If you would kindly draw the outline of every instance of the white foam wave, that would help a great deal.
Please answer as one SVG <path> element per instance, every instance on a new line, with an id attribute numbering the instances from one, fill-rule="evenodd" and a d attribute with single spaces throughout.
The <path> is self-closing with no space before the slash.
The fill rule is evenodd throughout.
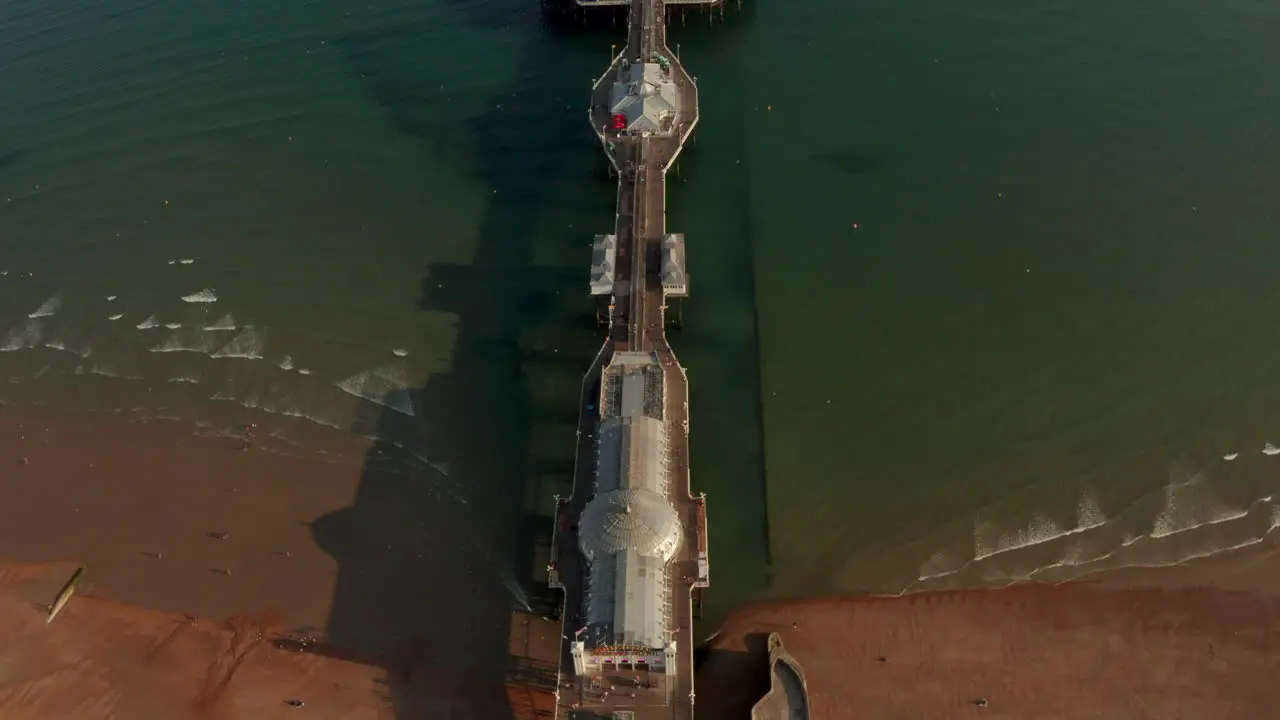
<path id="1" fill-rule="evenodd" d="M 1225 454 L 1222 456 L 1224 461 L 1232 461 L 1238 457 L 1239 453 L 1233 452 L 1231 453 Z"/>
<path id="2" fill-rule="evenodd" d="M 410 395 L 405 368 L 399 364 L 394 364 L 358 373 L 337 384 L 338 388 L 349 394 L 413 417 L 416 412 Z"/>
<path id="3" fill-rule="evenodd" d="M 178 259 L 178 263 L 182 265 L 190 265 L 195 262 L 195 258 L 187 258 L 185 259 Z"/>
<path id="4" fill-rule="evenodd" d="M 42 325 L 39 319 L 29 319 L 26 323 L 11 329 L 0 346 L 0 352 L 6 352 L 35 347 L 40 341 L 42 334 Z"/>
<path id="5" fill-rule="evenodd" d="M 39 308 L 28 315 L 28 318 L 34 319 L 51 316 L 55 314 L 60 310 L 62 303 L 60 296 L 55 295 L 44 302 Z"/>
<path id="6" fill-rule="evenodd" d="M 1217 545 L 1182 555 L 1172 561 L 1149 563 L 1126 563 L 1110 569 L 1131 568 L 1156 568 L 1176 566 L 1192 561 L 1238 550 L 1250 547 L 1265 541 L 1270 534 L 1280 528 L 1280 506 L 1273 506 L 1268 528 L 1259 535 L 1227 545 Z M 1077 566 L 1084 566 L 1104 560 L 1114 555 L 1116 550 L 1084 561 L 1072 563 L 1059 563 L 1036 570 L 1018 579 L 1025 580 L 1052 568 L 1066 564 Z M 1261 500 L 1251 503 L 1251 507 L 1258 505 Z M 1126 543 L 1123 547 L 1131 543 Z"/>
<path id="7" fill-rule="evenodd" d="M 226 313 L 214 323 L 204 326 L 204 330 L 217 331 L 226 331 L 235 330 L 237 326 L 232 315 Z"/>
<path id="8" fill-rule="evenodd" d="M 167 382 L 185 384 L 199 384 L 199 379 L 193 376 L 176 376 L 169 379 Z"/>
<path id="9" fill-rule="evenodd" d="M 1111 558 L 1124 549 L 1144 539 L 1155 537 L 1151 534 L 1138 535 L 1126 534 L 1120 545 L 1107 552 L 1085 558 L 1079 545 L 1074 543 L 1067 547 L 1061 559 L 1019 575 L 987 574 L 986 580 L 1005 580 L 1007 585 L 1033 580 L 1038 576 L 1059 568 L 1079 568 L 1084 574 L 1073 576 L 1079 578 L 1091 572 L 1088 568 Z M 1191 561 L 1245 548 L 1261 543 L 1273 532 L 1280 528 L 1280 506 L 1272 506 L 1268 528 L 1259 535 L 1228 545 L 1214 545 L 1181 555 L 1174 560 L 1152 563 L 1126 562 L 1098 570 L 1114 570 L 1128 568 L 1157 568 L 1181 565 Z M 957 573 L 958 569 L 933 575 L 921 574 L 917 582 L 953 575 Z M 1250 514 L 1253 508 L 1270 502 L 1270 496 L 1265 496 L 1249 504 L 1250 509 L 1237 517 Z M 902 592 L 911 590 L 910 584 Z M 1212 523 L 1201 523 L 1201 527 Z"/>
<path id="10" fill-rule="evenodd" d="M 109 296 L 105 296 L 106 301 L 111 302 L 117 299 L 117 295 L 107 295 Z"/>
<path id="11" fill-rule="evenodd" d="M 918 580 L 922 581 L 944 577 L 956 573 L 959 569 L 948 555 L 942 551 L 931 556 L 920 566 Z"/>
<path id="12" fill-rule="evenodd" d="M 229 342 L 212 354 L 210 357 L 221 358 L 261 359 L 263 342 L 259 336 L 253 329 L 245 328 Z"/>
<path id="13" fill-rule="evenodd" d="M 974 560 L 978 561 L 1002 554 L 1049 542 L 1073 534 L 1074 530 L 1066 530 L 1051 520 L 1037 515 L 1031 521 L 1027 527 L 999 533 L 993 540 L 991 536 L 991 529 L 985 525 L 980 525 L 974 530 Z"/>
<path id="14" fill-rule="evenodd" d="M 160 344 L 150 348 L 150 352 L 191 352 L 203 354 L 208 354 L 213 346 L 212 340 L 199 334 L 184 333 L 180 331 L 175 331 Z"/>
<path id="15" fill-rule="evenodd" d="M 278 414 L 307 420 L 314 423 L 335 429 L 343 429 L 341 426 L 328 420 L 307 413 L 297 408 L 290 407 L 278 411 Z"/>
<path id="16" fill-rule="evenodd" d="M 156 315 L 154 313 L 134 327 L 141 330 L 150 329 L 157 327 Z"/>
<path id="17" fill-rule="evenodd" d="M 164 327 L 172 330 L 177 329 L 182 327 L 181 323 L 172 322 L 174 323 L 164 323 Z"/>
<path id="18" fill-rule="evenodd" d="M 1150 537 L 1156 539 L 1163 538 L 1204 527 L 1220 524 L 1243 518 L 1250 514 L 1250 510 L 1218 509 L 1212 511 L 1208 518 L 1200 521 L 1171 520 L 1165 515 L 1158 516 Z"/>
<path id="19" fill-rule="evenodd" d="M 1156 539 L 1167 537 L 1199 528 L 1239 519 L 1249 514 L 1249 509 L 1224 508 L 1217 503 L 1209 493 L 1208 489 L 1201 486 L 1194 479 L 1185 483 L 1172 483 L 1165 488 L 1165 504 L 1155 519 L 1149 536 Z"/>
<path id="20" fill-rule="evenodd" d="M 291 356 L 287 355 L 277 364 L 281 369 L 287 371 L 293 369 L 293 364 Z"/>
<path id="21" fill-rule="evenodd" d="M 139 376 L 130 375 L 107 368 L 96 366 L 89 371 L 93 374 L 117 379 L 134 380 L 144 380 Z"/>
<path id="22" fill-rule="evenodd" d="M 408 355 L 408 350 L 400 348 L 396 348 L 392 350 L 392 354 L 397 357 L 404 357 Z"/>
<path id="23" fill-rule="evenodd" d="M 1102 526 L 1106 523 L 1107 518 L 1093 498 L 1088 493 L 1083 493 L 1078 503 L 1077 510 L 1077 522 L 1076 533 Z"/>
<path id="24" fill-rule="evenodd" d="M 990 527 L 984 524 L 976 524 L 974 532 L 974 562 L 979 561 L 998 555 L 1054 541 L 1100 527 L 1106 523 L 1107 517 L 1087 492 L 1080 496 L 1077 507 L 1077 522 L 1074 528 L 1066 529 L 1051 520 L 1041 516 L 1033 517 L 1028 526 L 1009 532 L 1002 532 L 993 539 Z"/>
<path id="25" fill-rule="evenodd" d="M 217 301 L 216 291 L 210 288 L 206 288 L 202 290 L 182 297 L 183 301 L 189 303 L 212 303 Z"/>
<path id="26" fill-rule="evenodd" d="M 47 348 L 53 349 L 55 350 L 66 351 L 66 345 L 61 340 L 52 340 L 48 341 L 43 345 Z"/>
<path id="27" fill-rule="evenodd" d="M 300 368 L 297 372 L 302 375 L 310 375 L 312 371 L 310 369 L 306 368 Z"/>
<path id="28" fill-rule="evenodd" d="M 123 313 L 119 313 L 109 316 L 108 319 L 110 321 L 115 321 L 119 320 L 124 317 Z"/>
<path id="29" fill-rule="evenodd" d="M 1271 443 L 1267 443 L 1261 451 L 1264 454 L 1268 456 L 1274 456 L 1280 453 L 1280 447 L 1277 447 Z"/>

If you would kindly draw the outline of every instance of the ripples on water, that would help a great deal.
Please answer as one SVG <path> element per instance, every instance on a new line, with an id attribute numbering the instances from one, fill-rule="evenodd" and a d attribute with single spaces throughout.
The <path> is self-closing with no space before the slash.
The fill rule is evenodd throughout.
<path id="1" fill-rule="evenodd" d="M 166 314 L 138 310 L 104 316 L 97 321 L 74 318 L 74 307 L 63 308 L 61 296 L 54 296 L 6 329 L 0 337 L 0 369 L 9 379 L 5 395 L 22 398 L 61 393 L 59 387 L 75 388 L 68 405 L 88 410 L 125 411 L 141 416 L 174 417 L 208 428 L 207 403 L 236 404 L 248 412 L 236 412 L 243 423 L 260 422 L 270 429 L 272 422 L 259 414 L 299 420 L 318 427 L 344 431 L 352 427 L 359 408 L 352 398 L 410 417 L 416 416 L 406 349 L 385 348 L 386 362 L 370 368 L 355 368 L 345 377 L 316 376 L 300 357 L 272 350 L 273 329 L 237 324 L 234 314 L 215 310 L 216 293 L 209 289 L 181 298 L 188 305 Z M 349 343 L 313 344 L 311 352 L 319 356 L 350 355 Z M 122 394 L 84 379 L 91 377 L 98 383 L 127 383 Z M 290 427 L 283 425 L 270 430 L 289 440 Z M 103 404 L 102 399 L 121 397 L 120 405 Z M 184 387 L 176 392 L 164 390 L 165 385 Z M 135 324 L 120 321 L 130 317 L 142 318 Z M 222 429 L 234 435 L 235 424 Z"/>
<path id="2" fill-rule="evenodd" d="M 235 6 L 198 1 L 179 5 L 111 0 L 62 6 L 19 1 L 0 6 L 0 66 L 5 67 L 6 91 L 0 99 L 0 236 L 5 242 L 0 279 L 0 391 L 2 399 L 173 418 L 235 434 L 237 425 L 254 422 L 316 453 L 328 452 L 324 431 L 372 433 L 380 412 L 418 419 L 412 387 L 427 374 L 419 347 L 382 346 L 424 333 L 413 295 L 431 252 L 458 255 L 457 241 L 447 238 L 430 246 L 413 230 L 428 211 L 417 200 L 423 169 L 413 157 L 400 166 L 384 157 L 405 155 L 399 134 L 387 131 L 386 112 L 345 39 L 369 36 L 360 48 L 427 71 L 451 57 L 451 46 L 430 43 L 435 34 L 457 31 L 456 20 L 426 21 L 443 10 L 393 1 L 355 9 L 315 2 L 303 10 L 272 3 Z M 483 64 L 450 69 L 446 83 L 431 83 L 424 107 L 464 114 L 469 99 L 485 97 L 496 76 Z M 353 258 L 383 283 L 352 277 Z M 395 33 L 409 22 L 421 31 Z"/>

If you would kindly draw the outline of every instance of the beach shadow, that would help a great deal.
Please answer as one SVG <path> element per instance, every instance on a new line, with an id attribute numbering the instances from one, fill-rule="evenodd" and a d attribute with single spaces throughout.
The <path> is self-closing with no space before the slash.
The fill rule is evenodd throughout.
<path id="1" fill-rule="evenodd" d="M 751 708 L 769 691 L 771 684 L 767 633 L 748 633 L 744 638 L 745 650 L 731 650 L 702 647 L 695 651 L 697 702 L 699 715 L 714 718 L 749 718 Z"/>
<path id="2" fill-rule="evenodd" d="M 424 89 L 439 86 L 441 69 L 414 62 L 408 53 L 430 29 L 410 23 L 364 31 L 335 41 L 396 131 L 419 142 L 428 161 L 450 165 L 487 193 L 469 263 L 426 263 L 420 287 L 420 310 L 454 317 L 452 360 L 421 387 L 405 388 L 366 403 L 354 431 L 374 438 L 351 506 L 316 519 L 311 526 L 315 541 L 336 559 L 338 567 L 331 612 L 320 642 L 283 638 L 289 649 L 369 662 L 389 669 L 385 690 L 397 720 L 440 716 L 444 707 L 454 717 L 502 720 L 545 716 L 547 698 L 555 689 L 558 629 L 550 653 L 511 649 L 522 616 L 558 616 L 560 600 L 538 572 L 547 562 L 554 492 L 567 494 L 571 480 L 578 384 L 602 338 L 586 291 L 591 234 L 605 231 L 612 218 L 612 187 L 592 183 L 590 170 L 601 160 L 585 122 L 588 80 L 608 56 L 539 31 L 540 20 L 513 2 L 452 5 L 472 29 L 513 31 L 525 39 L 513 72 L 491 91 L 493 98 L 477 116 L 450 116 Z"/>

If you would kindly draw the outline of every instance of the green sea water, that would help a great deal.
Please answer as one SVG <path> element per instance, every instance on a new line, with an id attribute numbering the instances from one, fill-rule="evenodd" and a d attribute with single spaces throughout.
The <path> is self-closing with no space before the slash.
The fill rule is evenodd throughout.
<path id="1" fill-rule="evenodd" d="M 1280 441 L 1280 286 L 1276 187 L 1280 185 L 1280 12 L 1273 3 L 934 2 L 754 3 L 712 23 L 693 14 L 670 35 L 700 85 L 701 125 L 670 189 L 668 227 L 687 236 L 693 293 L 673 343 L 690 372 L 694 486 L 709 497 L 714 588 L 707 597 L 708 621 L 759 598 L 1062 578 L 1109 564 L 1156 564 L 1252 541 L 1273 527 L 1280 461 L 1263 451 Z M 534 578 L 545 557 L 528 548 L 556 493 L 568 491 L 579 379 L 601 339 L 585 292 L 591 237 L 611 226 L 614 194 L 586 122 L 587 93 L 622 30 L 549 28 L 534 2 L 158 2 L 100 0 L 67 6 L 12 0 L 0 4 L 0 400 L 143 419 L 164 417 L 214 436 L 256 422 L 276 449 L 361 466 L 342 438 L 380 435 L 406 454 L 405 472 L 465 504 L 496 577 Z"/>

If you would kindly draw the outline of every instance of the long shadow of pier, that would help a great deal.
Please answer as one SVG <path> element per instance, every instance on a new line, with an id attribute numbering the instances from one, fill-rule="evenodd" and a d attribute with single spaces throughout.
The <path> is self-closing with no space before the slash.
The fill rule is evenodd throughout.
<path id="1" fill-rule="evenodd" d="M 589 80 L 608 61 L 608 34 L 569 37 L 541 30 L 537 3 L 511 0 L 487 3 L 458 2 L 452 9 L 469 31 L 520 36 L 523 43 L 510 78 L 492 89 L 481 113 L 451 120 L 426 89 L 440 85 L 441 71 L 405 62 L 405 50 L 431 34 L 431 27 L 410 22 L 343 37 L 339 45 L 396 131 L 418 142 L 431 161 L 461 164 L 469 179 L 488 193 L 469 264 L 428 263 L 422 281 L 420 309 L 454 316 L 456 333 L 450 365 L 419 388 L 398 389 L 370 404 L 357 430 L 376 438 L 367 454 L 361 481 L 351 506 L 314 521 L 312 534 L 339 562 L 331 613 L 325 631 L 326 650 L 388 667 L 387 692 L 397 718 L 467 717 L 481 719 L 538 716 L 546 710 L 508 698 L 511 684 L 554 690 L 555 658 L 512 648 L 519 624 L 556 611 L 538 569 L 546 562 L 552 495 L 570 487 L 575 438 L 577 386 L 601 339 L 585 292 L 591 235 L 609 226 L 614 189 L 590 180 L 603 161 L 585 123 Z"/>
<path id="2" fill-rule="evenodd" d="M 601 181 L 605 162 L 585 123 L 589 83 L 608 64 L 610 43 L 621 42 L 621 29 L 606 21 L 570 31 L 544 22 L 536 3 L 520 0 L 474 3 L 458 0 L 450 9 L 468 32 L 522 42 L 508 80 L 488 90 L 484 110 L 463 117 L 444 112 L 434 89 L 450 78 L 445 70 L 406 60 L 432 29 L 426 21 L 399 22 L 342 37 L 338 44 L 395 130 L 418 144 L 429 161 L 458 164 L 467 178 L 487 193 L 470 263 L 428 263 L 423 274 L 420 309 L 455 317 L 454 347 L 448 369 L 432 374 L 423 387 L 398 389 L 369 403 L 356 430 L 376 438 L 367 453 L 362 478 L 351 506 L 315 520 L 312 534 L 339 564 L 324 644 L 308 648 L 388 667 L 387 691 L 397 719 L 459 717 L 502 720 L 545 716 L 545 706 L 512 698 L 512 685 L 553 690 L 555 651 L 546 657 L 530 651 L 532 620 L 558 612 L 558 599 L 544 588 L 553 493 L 568 494 L 572 478 L 579 382 L 602 338 L 585 291 L 591 236 L 611 229 L 615 185 Z M 512 639 L 525 627 L 524 646 Z"/>

